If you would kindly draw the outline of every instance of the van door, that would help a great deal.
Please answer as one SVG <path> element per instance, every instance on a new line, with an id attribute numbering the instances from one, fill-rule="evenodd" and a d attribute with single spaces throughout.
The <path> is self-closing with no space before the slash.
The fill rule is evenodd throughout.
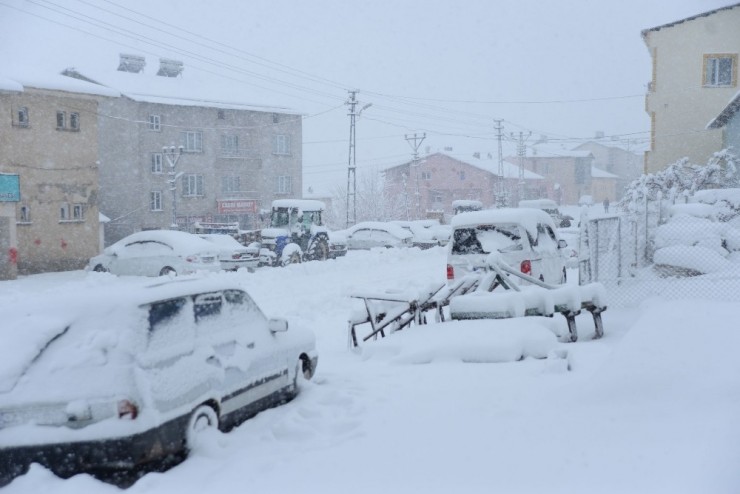
<path id="1" fill-rule="evenodd" d="M 554 231 L 549 225 L 539 223 L 537 226 L 537 238 L 533 248 L 537 252 L 540 259 L 537 276 L 542 275 L 544 281 L 551 284 L 560 284 L 562 280 L 564 265 L 563 260 L 558 245 L 558 238 Z M 533 265 L 533 272 L 535 268 Z"/>

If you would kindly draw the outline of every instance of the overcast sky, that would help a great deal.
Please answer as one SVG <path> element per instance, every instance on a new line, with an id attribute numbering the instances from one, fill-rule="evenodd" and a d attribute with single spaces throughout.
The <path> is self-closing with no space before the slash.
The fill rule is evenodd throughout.
<path id="1" fill-rule="evenodd" d="M 644 111 L 644 96 L 651 69 L 650 57 L 641 37 L 640 31 L 733 3 L 729 0 L 624 0 L 603 3 L 590 0 L 537 1 L 459 0 L 211 0 L 0 0 L 0 74 L 10 78 L 18 65 L 54 70 L 94 63 L 115 65 L 118 53 L 138 52 L 148 56 L 184 59 L 187 72 L 200 70 L 242 85 L 256 103 L 286 106 L 304 113 L 304 190 L 310 186 L 318 193 L 329 192 L 335 185 L 346 186 L 349 145 L 348 89 L 358 89 L 359 108 L 371 103 L 358 119 L 356 129 L 358 174 L 406 162 L 413 154 L 405 136 L 426 134 L 420 153 L 452 147 L 452 155 L 467 160 L 474 152 L 498 154 L 493 120 L 503 119 L 504 134 L 532 133 L 529 144 L 542 135 L 571 148 L 599 131 L 625 141 L 635 150 L 643 150 L 649 134 L 649 120 Z M 201 58 L 189 64 L 189 55 Z"/>

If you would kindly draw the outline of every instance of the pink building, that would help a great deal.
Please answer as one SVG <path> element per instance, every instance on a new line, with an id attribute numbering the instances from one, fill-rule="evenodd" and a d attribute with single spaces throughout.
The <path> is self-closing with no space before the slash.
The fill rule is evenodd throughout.
<path id="1" fill-rule="evenodd" d="M 485 207 L 494 207 L 498 205 L 516 206 L 520 199 L 546 197 L 545 181 L 542 176 L 527 170 L 523 170 L 509 161 L 503 162 L 503 180 L 500 176 L 498 162 L 492 159 L 481 159 L 473 157 L 469 163 L 441 153 L 435 153 L 419 159 L 417 165 L 412 161 L 386 169 L 384 173 L 384 185 L 389 209 L 388 217 L 392 219 L 412 219 L 437 218 L 443 221 L 452 214 L 452 201 L 464 199 L 481 201 Z"/>

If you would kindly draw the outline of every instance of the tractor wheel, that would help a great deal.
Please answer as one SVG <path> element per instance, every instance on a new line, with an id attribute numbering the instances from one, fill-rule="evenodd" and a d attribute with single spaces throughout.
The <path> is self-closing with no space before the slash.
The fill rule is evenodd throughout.
<path id="1" fill-rule="evenodd" d="M 313 246 L 309 254 L 309 260 L 324 260 L 328 259 L 329 255 L 329 247 L 327 242 L 324 238 L 316 242 Z"/>

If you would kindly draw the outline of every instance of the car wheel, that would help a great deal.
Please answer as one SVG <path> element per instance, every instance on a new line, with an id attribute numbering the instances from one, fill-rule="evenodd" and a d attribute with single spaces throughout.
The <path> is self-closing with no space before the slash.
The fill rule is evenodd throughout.
<path id="1" fill-rule="evenodd" d="M 99 264 L 95 266 L 93 270 L 95 272 L 108 272 L 108 268 L 107 270 L 102 264 Z"/>
<path id="2" fill-rule="evenodd" d="M 187 451 L 189 452 L 196 448 L 202 437 L 209 431 L 213 431 L 218 429 L 219 421 L 218 415 L 214 409 L 208 405 L 202 405 L 195 409 L 190 418 L 188 424 L 185 438 Z"/>
<path id="3" fill-rule="evenodd" d="M 161 276 L 176 276 L 177 274 L 175 270 L 172 267 L 166 266 L 161 269 L 161 270 L 159 274 Z"/>

